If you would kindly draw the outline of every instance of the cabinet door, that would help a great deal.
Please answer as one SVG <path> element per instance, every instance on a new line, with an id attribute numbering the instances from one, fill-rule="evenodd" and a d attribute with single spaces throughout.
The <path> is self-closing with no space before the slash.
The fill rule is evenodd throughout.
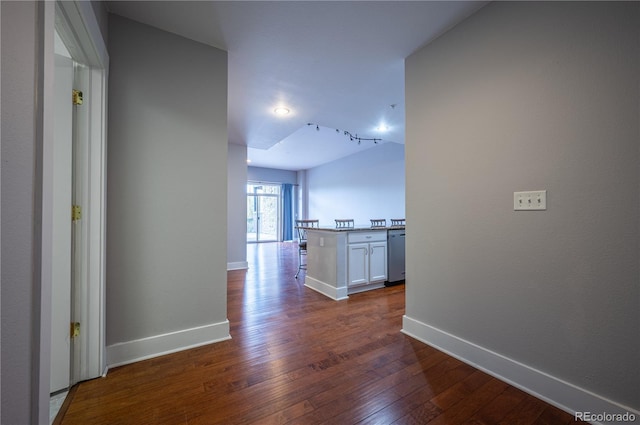
<path id="1" fill-rule="evenodd" d="M 383 281 L 387 279 L 387 242 L 375 242 L 369 244 L 370 251 L 369 252 L 369 278 L 370 282 Z"/>
<path id="2" fill-rule="evenodd" d="M 359 244 L 348 244 L 348 286 L 354 286 L 366 284 L 369 282 L 368 275 L 369 277 L 369 244 L 363 243 Z"/>

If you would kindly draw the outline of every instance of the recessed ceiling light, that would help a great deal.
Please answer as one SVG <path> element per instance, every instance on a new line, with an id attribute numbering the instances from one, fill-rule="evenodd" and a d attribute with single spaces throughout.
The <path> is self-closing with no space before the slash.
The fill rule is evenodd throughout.
<path id="1" fill-rule="evenodd" d="M 252 162 L 251 159 L 247 159 L 246 161 L 248 164 Z"/>
<path id="2" fill-rule="evenodd" d="M 290 112 L 291 111 L 287 108 L 283 107 L 279 107 L 274 109 L 274 113 L 277 115 L 282 116 L 288 115 Z"/>
<path id="3" fill-rule="evenodd" d="M 387 125 L 383 124 L 382 124 L 375 128 L 376 131 L 381 132 L 385 132 L 389 131 L 389 127 Z"/>

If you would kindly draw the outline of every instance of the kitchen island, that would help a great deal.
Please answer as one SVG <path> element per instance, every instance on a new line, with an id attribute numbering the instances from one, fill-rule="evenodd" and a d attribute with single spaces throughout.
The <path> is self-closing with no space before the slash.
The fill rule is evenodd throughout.
<path id="1" fill-rule="evenodd" d="M 391 229 L 404 229 L 404 226 L 382 227 L 370 227 L 359 226 L 348 228 L 319 227 L 307 229 L 307 270 L 305 280 L 305 286 L 335 300 L 347 299 L 349 294 L 376 289 L 384 287 L 387 276 L 387 231 Z"/>

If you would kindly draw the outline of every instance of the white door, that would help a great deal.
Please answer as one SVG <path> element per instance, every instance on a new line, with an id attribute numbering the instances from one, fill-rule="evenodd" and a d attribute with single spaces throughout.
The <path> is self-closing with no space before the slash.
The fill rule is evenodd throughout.
<path id="1" fill-rule="evenodd" d="M 369 282 L 369 244 L 365 243 L 358 244 L 348 244 L 348 286 L 354 286 L 366 284 Z"/>
<path id="2" fill-rule="evenodd" d="M 384 281 L 387 279 L 387 242 L 370 242 L 369 271 L 369 279 L 371 282 Z"/>
<path id="3" fill-rule="evenodd" d="M 52 265 L 51 376 L 50 392 L 55 392 L 69 387 L 70 380 L 71 348 L 70 331 L 71 299 L 71 221 L 72 187 L 72 95 L 74 72 L 73 61 L 66 57 L 55 54 L 55 99 L 53 160 L 53 227 L 52 232 L 53 252 Z"/>

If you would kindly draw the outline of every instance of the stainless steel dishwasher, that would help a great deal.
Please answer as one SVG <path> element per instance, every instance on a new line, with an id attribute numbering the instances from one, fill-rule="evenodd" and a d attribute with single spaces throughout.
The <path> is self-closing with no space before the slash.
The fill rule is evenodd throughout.
<path id="1" fill-rule="evenodd" d="M 405 229 L 392 229 L 388 231 L 388 239 L 387 243 L 388 249 L 388 284 L 395 284 L 402 283 L 405 278 Z"/>

